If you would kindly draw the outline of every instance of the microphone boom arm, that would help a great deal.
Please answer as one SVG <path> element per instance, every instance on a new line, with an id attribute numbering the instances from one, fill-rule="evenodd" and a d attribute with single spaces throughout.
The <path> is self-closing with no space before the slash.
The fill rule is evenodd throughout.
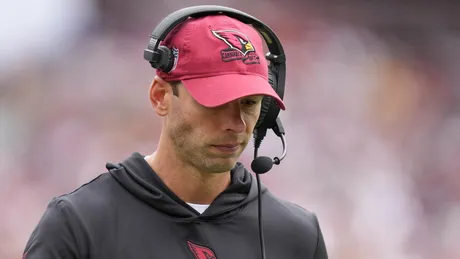
<path id="1" fill-rule="evenodd" d="M 287 153 L 287 146 L 286 142 L 285 133 L 284 127 L 279 117 L 276 120 L 276 122 L 272 129 L 277 136 L 281 138 L 282 143 L 283 147 L 283 152 L 281 156 L 279 158 L 277 157 L 274 158 L 273 161 L 274 164 L 279 165 L 282 159 L 283 160 L 284 159 Z"/>
<path id="2" fill-rule="evenodd" d="M 283 152 L 279 158 L 277 157 L 274 158 L 273 161 L 274 164 L 279 165 L 281 161 L 282 160 L 284 159 L 287 153 L 287 147 L 286 140 L 284 134 L 281 134 L 280 137 L 282 142 L 283 148 Z"/>

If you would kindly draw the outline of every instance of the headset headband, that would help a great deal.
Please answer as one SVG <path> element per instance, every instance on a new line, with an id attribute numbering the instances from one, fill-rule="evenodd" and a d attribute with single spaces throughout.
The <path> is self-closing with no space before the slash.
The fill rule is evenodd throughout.
<path id="1" fill-rule="evenodd" d="M 160 42 L 164 40 L 170 31 L 178 25 L 190 17 L 197 17 L 220 13 L 235 18 L 244 23 L 252 25 L 257 30 L 258 30 L 265 40 L 268 48 L 270 52 L 267 54 L 266 58 L 272 62 L 280 64 L 285 63 L 285 57 L 283 48 L 275 33 L 266 25 L 256 18 L 248 14 L 238 10 L 226 7 L 214 5 L 205 5 L 203 6 L 195 6 L 177 10 L 169 15 L 160 22 L 153 31 L 151 35 L 151 39 L 149 43 L 148 49 L 152 51 L 157 49 Z M 155 59 L 153 51 L 149 53 L 153 56 L 149 60 Z"/>
<path id="2" fill-rule="evenodd" d="M 283 48 L 275 33 L 266 25 L 256 18 L 248 14 L 238 10 L 226 7 L 214 5 L 206 5 L 202 6 L 195 6 L 177 10 L 169 15 L 158 24 L 151 34 L 151 41 L 149 44 L 149 50 L 152 44 L 153 49 L 157 49 L 160 42 L 164 40 L 170 31 L 178 25 L 190 17 L 199 17 L 219 13 L 235 18 L 244 23 L 252 25 L 264 38 L 271 55 L 266 58 L 275 63 L 285 63 L 285 57 Z"/>

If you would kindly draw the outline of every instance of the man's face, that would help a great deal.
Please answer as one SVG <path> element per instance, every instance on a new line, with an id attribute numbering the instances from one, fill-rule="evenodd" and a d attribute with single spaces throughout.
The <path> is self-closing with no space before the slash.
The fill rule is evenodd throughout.
<path id="1" fill-rule="evenodd" d="M 191 165 L 203 172 L 216 173 L 226 172 L 232 169 L 251 138 L 254 127 L 259 117 L 261 105 L 262 96 L 253 96 L 247 97 L 213 108 L 204 107 L 197 102 L 182 85 L 178 85 L 178 96 L 171 95 L 170 109 L 167 116 L 165 126 L 165 131 L 172 144 L 179 159 L 186 163 Z"/>

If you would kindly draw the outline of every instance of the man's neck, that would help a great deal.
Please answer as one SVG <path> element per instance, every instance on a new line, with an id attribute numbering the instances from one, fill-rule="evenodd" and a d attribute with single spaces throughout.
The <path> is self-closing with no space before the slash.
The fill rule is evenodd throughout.
<path id="1" fill-rule="evenodd" d="M 184 164 L 172 154 L 168 154 L 167 152 L 157 151 L 145 159 L 170 190 L 176 194 L 179 198 L 185 202 L 200 204 L 209 204 L 222 192 L 227 188 L 230 183 L 230 172 L 215 174 L 200 172 L 195 168 Z"/>

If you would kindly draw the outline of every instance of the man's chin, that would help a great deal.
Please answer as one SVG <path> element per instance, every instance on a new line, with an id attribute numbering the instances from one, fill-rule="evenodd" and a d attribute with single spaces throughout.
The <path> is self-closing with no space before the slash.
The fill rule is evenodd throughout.
<path id="1" fill-rule="evenodd" d="M 226 159 L 221 158 L 219 159 L 213 159 L 212 163 L 207 166 L 209 171 L 213 173 L 224 173 L 229 171 L 233 169 L 235 166 L 237 162 L 237 158 L 224 158 Z"/>

